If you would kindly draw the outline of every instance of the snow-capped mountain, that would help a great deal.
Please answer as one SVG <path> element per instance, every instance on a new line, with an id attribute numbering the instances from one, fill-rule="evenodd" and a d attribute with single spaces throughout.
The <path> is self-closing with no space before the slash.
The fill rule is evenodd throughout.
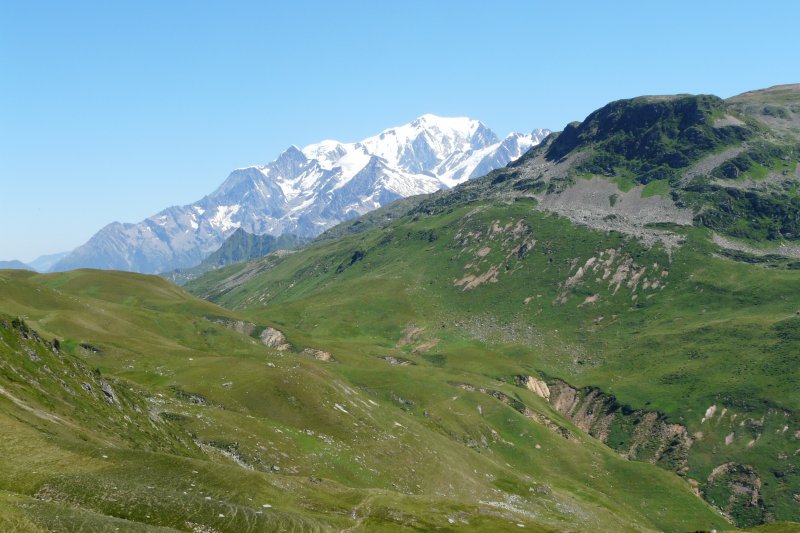
<path id="1" fill-rule="evenodd" d="M 513 133 L 501 140 L 481 122 L 467 118 L 447 118 L 425 114 L 409 124 L 389 129 L 359 142 L 349 143 L 327 140 L 301 148 L 292 146 L 271 163 L 234 170 L 217 190 L 194 204 L 169 208 L 136 224 L 111 223 L 55 265 L 53 271 L 85 267 L 154 273 L 194 266 L 219 247 L 228 236 L 239 227 L 253 234 L 295 234 L 301 237 L 313 237 L 342 221 L 355 217 L 402 197 L 433 192 L 485 174 L 518 158 L 551 132 L 537 129 L 528 134 Z"/>

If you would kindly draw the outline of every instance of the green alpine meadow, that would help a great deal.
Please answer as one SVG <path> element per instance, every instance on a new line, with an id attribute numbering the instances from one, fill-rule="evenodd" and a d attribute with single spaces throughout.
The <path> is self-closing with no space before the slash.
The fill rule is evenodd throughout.
<path id="1" fill-rule="evenodd" d="M 800 85 L 782 85 L 725 99 L 710 95 L 645 96 L 614 101 L 547 137 L 508 164 L 448 189 L 398 199 L 309 239 L 304 235 L 260 239 L 240 229 L 212 258 L 192 269 L 172 270 L 160 276 L 88 268 L 44 274 L 23 270 L 0 270 L 0 531 L 181 531 L 198 532 L 295 531 L 521 531 L 632 532 L 745 531 L 776 533 L 800 529 Z"/>

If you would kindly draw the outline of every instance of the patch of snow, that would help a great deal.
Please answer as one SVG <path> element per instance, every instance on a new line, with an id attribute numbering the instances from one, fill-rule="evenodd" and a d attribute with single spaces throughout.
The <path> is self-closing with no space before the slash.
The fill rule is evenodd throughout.
<path id="1" fill-rule="evenodd" d="M 290 208 L 290 212 L 303 212 L 317 200 L 316 194 L 308 197 L 302 198 L 301 202 L 296 205 L 292 205 Z"/>
<path id="2" fill-rule="evenodd" d="M 334 190 L 341 188 L 345 185 L 362 170 L 369 163 L 371 156 L 361 147 L 352 151 L 344 156 L 337 162 L 338 166 L 341 170 L 341 177 L 335 186 Z"/>
<path id="3" fill-rule="evenodd" d="M 233 222 L 231 217 L 237 214 L 242 206 L 239 203 L 234 205 L 221 205 L 217 207 L 216 214 L 210 220 L 211 225 L 216 227 L 224 232 L 230 229 L 240 227 L 240 222 Z"/>
<path id="4" fill-rule="evenodd" d="M 309 145 L 305 147 L 301 150 L 307 158 L 317 160 L 322 168 L 329 170 L 333 168 L 336 163 L 348 150 L 351 145 L 347 145 L 334 140 L 325 140 L 318 143 Z"/>

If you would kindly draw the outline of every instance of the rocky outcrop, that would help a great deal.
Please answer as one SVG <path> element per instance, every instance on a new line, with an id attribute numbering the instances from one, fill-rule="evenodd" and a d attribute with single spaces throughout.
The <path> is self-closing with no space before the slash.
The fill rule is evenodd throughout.
<path id="1" fill-rule="evenodd" d="M 106 401 L 113 404 L 117 401 L 117 397 L 113 389 L 109 383 L 101 379 L 99 383 L 100 383 L 100 388 L 103 394 Z"/>
<path id="2" fill-rule="evenodd" d="M 304 354 L 312 356 L 316 360 L 324 362 L 334 362 L 335 360 L 333 356 L 328 352 L 321 350 L 310 348 L 305 348 L 303 351 Z"/>
<path id="3" fill-rule="evenodd" d="M 526 417 L 539 424 L 543 425 L 563 438 L 568 439 L 574 438 L 571 432 L 548 417 L 538 412 L 531 409 L 518 399 L 509 396 L 501 391 L 484 388 L 465 383 L 450 383 L 460 389 L 472 392 L 479 392 L 487 395 L 514 409 Z"/>
<path id="4" fill-rule="evenodd" d="M 409 366 L 417 364 L 412 361 L 407 359 L 395 357 L 393 356 L 387 355 L 385 356 L 381 356 L 378 358 L 390 364 L 400 366 Z"/>
<path id="5" fill-rule="evenodd" d="M 210 405 L 210 403 L 206 397 L 198 393 L 187 392 L 176 385 L 173 385 L 169 387 L 172 392 L 175 396 L 177 398 L 195 405 L 199 405 L 204 406 Z"/>
<path id="6" fill-rule="evenodd" d="M 578 389 L 558 379 L 544 381 L 532 376 L 517 376 L 515 382 L 519 385 L 527 388 L 548 401 L 555 410 L 569 418 L 579 428 L 617 451 L 629 459 L 653 463 L 681 474 L 688 470 L 688 453 L 693 441 L 683 425 L 670 423 L 662 413 L 635 409 L 617 402 L 615 397 L 593 387 Z"/>
<path id="7" fill-rule="evenodd" d="M 236 320 L 224 317 L 215 317 L 212 316 L 208 317 L 203 317 L 208 321 L 235 331 L 238 333 L 249 336 L 253 336 L 259 327 L 254 323 L 241 320 Z"/>
<path id="8" fill-rule="evenodd" d="M 702 491 L 707 500 L 720 509 L 726 517 L 740 527 L 746 527 L 761 524 L 771 520 L 761 495 L 762 481 L 752 466 L 729 462 L 718 466 L 713 470 L 702 487 Z"/>
<path id="9" fill-rule="evenodd" d="M 618 402 L 615 397 L 595 387 L 576 388 L 559 379 L 540 379 L 534 376 L 519 375 L 514 378 L 517 386 L 526 388 L 548 401 L 555 410 L 567 417 L 579 428 L 617 451 L 629 459 L 653 463 L 682 475 L 688 472 L 688 455 L 693 442 L 685 426 L 669 422 L 661 412 L 636 409 Z M 749 527 L 774 520 L 762 498 L 762 481 L 754 467 L 734 462 L 727 462 L 715 467 L 705 482 L 688 479 L 696 494 L 713 505 L 738 527 Z M 715 417 L 718 409 L 715 403 L 707 408 L 700 423 L 705 423 Z M 725 445 L 732 445 L 734 432 L 725 437 Z M 696 439 L 703 438 L 702 432 L 697 432 Z"/>
<path id="10" fill-rule="evenodd" d="M 285 335 L 280 331 L 270 327 L 266 327 L 260 336 L 261 342 L 268 347 L 274 348 L 280 351 L 290 350 L 291 346 L 287 341 Z"/>
<path id="11" fill-rule="evenodd" d="M 530 390 L 539 396 L 549 401 L 551 394 L 547 383 L 542 380 L 540 380 L 533 376 L 520 376 L 522 383 Z"/>

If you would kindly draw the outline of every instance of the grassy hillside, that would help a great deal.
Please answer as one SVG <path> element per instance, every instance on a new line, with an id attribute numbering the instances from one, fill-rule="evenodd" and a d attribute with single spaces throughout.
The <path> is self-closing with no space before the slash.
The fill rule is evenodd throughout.
<path id="1" fill-rule="evenodd" d="M 336 353 L 402 357 L 422 367 L 480 374 L 509 383 L 519 374 L 560 378 L 577 387 L 595 386 L 629 406 L 663 412 L 671 422 L 686 426 L 693 442 L 689 459 L 677 472 L 705 486 L 714 468 L 730 461 L 754 466 L 762 482 L 757 495 L 764 501 L 740 513 L 758 513 L 755 522 L 768 518 L 798 519 L 792 495 L 798 492 L 796 444 L 798 398 L 795 326 L 800 273 L 779 264 L 771 269 L 716 256 L 701 230 L 688 231 L 686 244 L 670 256 L 662 248 L 647 249 L 634 240 L 575 227 L 564 219 L 536 212 L 530 202 L 520 201 L 504 206 L 477 203 L 435 216 L 412 215 L 392 227 L 300 252 L 248 280 L 253 264 L 217 273 L 230 281 L 205 279 L 191 288 L 252 318 L 281 327 L 295 344 L 327 347 Z M 716 405 L 713 418 L 703 421 L 705 411 Z M 234 285 L 238 274 L 248 281 Z"/>
<path id="2" fill-rule="evenodd" d="M 612 103 L 534 149 L 514 165 L 454 189 L 409 202 L 404 214 L 377 212 L 357 228 L 351 224 L 295 255 L 245 263 L 214 272 L 186 286 L 190 291 L 250 318 L 283 330 L 294 346 L 322 348 L 356 367 L 349 378 L 364 388 L 374 379 L 374 359 L 404 362 L 403 369 L 424 369 L 425 375 L 478 375 L 521 391 L 531 376 L 551 386 L 550 406 L 625 457 L 655 463 L 688 481 L 736 524 L 744 526 L 776 520 L 799 520 L 800 479 L 797 444 L 800 433 L 798 379 L 800 277 L 795 241 L 798 131 L 792 124 L 800 107 L 800 91 L 791 86 L 724 101 L 714 97 L 650 97 Z M 427 393 L 418 391 L 413 403 L 425 406 Z M 466 380 L 446 377 L 449 386 Z"/>
<path id="3" fill-rule="evenodd" d="M 83 270 L 47 275 L 0 270 L 0 529 L 173 531 L 380 530 L 690 531 L 760 526 L 757 531 L 792 531 L 800 520 L 799 420 L 800 286 L 796 225 L 798 88 L 780 87 L 724 101 L 711 96 L 647 97 L 613 103 L 547 140 L 513 165 L 448 191 L 406 200 L 334 229 L 305 249 L 216 269 L 186 285 L 192 295 L 159 277 Z"/>
<path id="4" fill-rule="evenodd" d="M 653 465 L 627 461 L 584 433 L 535 394 L 506 380 L 503 372 L 490 376 L 476 368 L 451 368 L 432 354 L 425 357 L 356 337 L 354 341 L 330 336 L 331 346 L 311 343 L 307 346 L 331 352 L 303 352 L 293 333 L 291 350 L 270 349 L 258 340 L 267 320 L 247 318 L 191 296 L 160 278 L 126 273 L 85 271 L 46 275 L 7 271 L 0 273 L 0 350 L 3 364 L 0 368 L 0 526 L 28 530 L 104 531 L 109 530 L 258 531 L 280 529 L 390 529 L 561 530 L 565 528 L 604 531 L 719 529 L 725 522 L 691 492 L 690 484 Z M 418 364 L 395 364 L 379 355 L 397 352 Z"/>

